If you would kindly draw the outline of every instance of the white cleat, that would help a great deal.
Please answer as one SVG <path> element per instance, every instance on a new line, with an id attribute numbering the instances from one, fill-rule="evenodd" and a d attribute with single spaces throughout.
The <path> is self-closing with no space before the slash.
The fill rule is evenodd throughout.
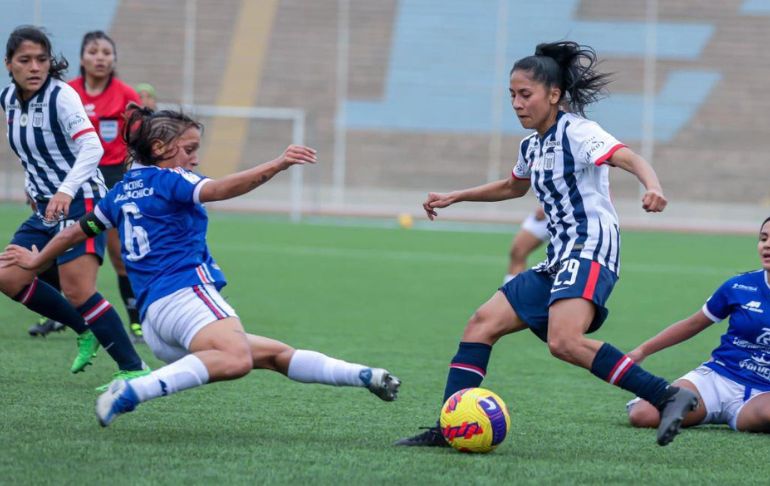
<path id="1" fill-rule="evenodd" d="M 360 377 L 370 391 L 384 401 L 392 401 L 396 400 L 401 382 L 398 378 L 386 370 L 381 368 L 367 368 L 360 373 Z"/>
<path id="2" fill-rule="evenodd" d="M 110 384 L 108 389 L 97 398 L 96 405 L 96 414 L 99 422 L 102 427 L 107 427 L 118 415 L 132 411 L 139 404 L 139 400 L 133 388 L 124 380 L 115 380 Z"/>

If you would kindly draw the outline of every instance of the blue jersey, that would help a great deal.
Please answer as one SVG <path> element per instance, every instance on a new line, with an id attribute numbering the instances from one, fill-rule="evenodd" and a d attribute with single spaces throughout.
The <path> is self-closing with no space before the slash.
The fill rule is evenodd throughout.
<path id="1" fill-rule="evenodd" d="M 711 359 L 706 365 L 718 373 L 738 383 L 765 391 L 770 391 L 770 290 L 764 269 L 734 277 L 725 282 L 709 299 L 703 307 L 704 314 L 715 323 L 729 317 L 727 332 L 722 336 L 720 346 L 713 351 Z"/>
<path id="2" fill-rule="evenodd" d="M 117 228 L 121 239 L 121 250 L 129 279 L 137 299 L 137 305 L 143 318 L 148 306 L 157 300 L 183 288 L 203 284 L 214 284 L 218 290 L 226 284 L 223 273 L 210 254 L 206 244 L 207 214 L 198 198 L 200 190 L 210 180 L 183 169 L 163 169 L 152 166 L 147 167 L 135 164 L 120 183 L 116 184 L 98 204 L 94 210 L 95 216 L 108 228 Z"/>

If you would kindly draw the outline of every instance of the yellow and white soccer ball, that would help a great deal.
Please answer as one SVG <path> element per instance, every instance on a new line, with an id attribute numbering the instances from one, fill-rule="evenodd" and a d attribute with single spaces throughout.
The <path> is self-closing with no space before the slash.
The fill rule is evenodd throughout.
<path id="1" fill-rule="evenodd" d="M 484 388 L 468 388 L 457 392 L 448 398 L 441 410 L 440 419 L 441 432 L 448 443 L 454 448 L 462 452 L 486 453 L 493 450 L 507 437 L 510 426 L 510 417 L 506 405 L 498 395 Z"/>

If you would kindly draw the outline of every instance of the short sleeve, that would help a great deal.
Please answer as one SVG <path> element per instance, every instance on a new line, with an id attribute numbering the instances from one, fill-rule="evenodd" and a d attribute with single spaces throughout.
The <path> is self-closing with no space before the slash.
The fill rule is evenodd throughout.
<path id="1" fill-rule="evenodd" d="M 67 135 L 74 140 L 83 135 L 90 132 L 96 132 L 86 113 L 81 100 L 76 91 L 70 86 L 63 83 L 56 101 L 56 105 L 58 120 L 62 128 Z"/>
<path id="2" fill-rule="evenodd" d="M 574 159 L 576 164 L 584 166 L 599 166 L 608 161 L 617 150 L 626 146 L 604 130 L 600 125 L 592 121 L 583 119 L 579 119 L 567 128 L 567 133 Z"/>
<path id="3" fill-rule="evenodd" d="M 116 227 L 116 222 L 111 218 L 112 210 L 110 201 L 113 199 L 110 197 L 112 190 L 106 197 L 100 200 L 94 208 L 93 212 L 97 219 L 107 228 L 112 228 Z"/>
<path id="4" fill-rule="evenodd" d="M 199 194 L 202 187 L 211 180 L 190 171 L 180 168 L 176 168 L 163 171 L 160 183 L 160 187 L 156 188 L 164 194 L 170 200 L 180 203 L 195 204 L 200 203 Z"/>
<path id="5" fill-rule="evenodd" d="M 530 138 L 526 138 L 521 142 L 518 154 L 518 158 L 512 172 L 512 178 L 520 180 L 529 180 L 531 177 L 531 168 L 526 159 L 526 153 L 530 142 Z"/>
<path id="6" fill-rule="evenodd" d="M 723 284 L 714 292 L 704 305 L 702 309 L 703 313 L 711 320 L 716 323 L 722 321 L 730 315 L 731 311 L 729 301 L 729 292 L 731 288 L 730 281 Z"/>

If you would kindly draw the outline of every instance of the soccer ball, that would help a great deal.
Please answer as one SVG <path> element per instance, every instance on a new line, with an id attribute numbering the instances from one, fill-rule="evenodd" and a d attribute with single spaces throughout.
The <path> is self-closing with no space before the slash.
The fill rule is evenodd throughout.
<path id="1" fill-rule="evenodd" d="M 440 423 L 441 431 L 446 441 L 454 448 L 462 452 L 486 453 L 494 450 L 506 437 L 510 424 L 510 418 L 506 405 L 500 397 L 487 389 L 479 388 L 469 388 L 458 391 L 448 398 L 442 408 L 440 416 Z"/>

